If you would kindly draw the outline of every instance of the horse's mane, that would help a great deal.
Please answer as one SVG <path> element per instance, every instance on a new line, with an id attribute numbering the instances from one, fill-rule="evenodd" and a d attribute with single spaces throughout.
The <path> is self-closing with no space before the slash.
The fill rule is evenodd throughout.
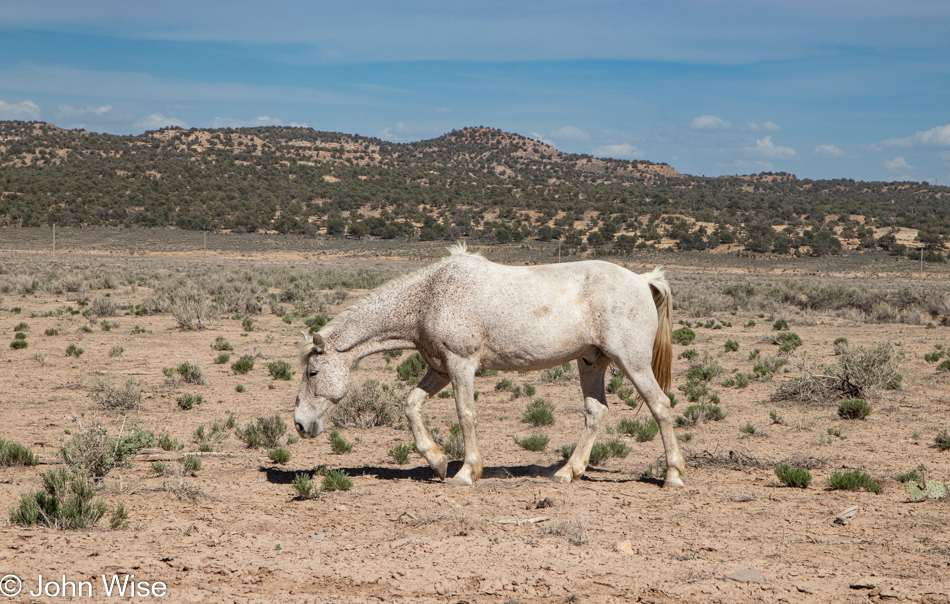
<path id="1" fill-rule="evenodd" d="M 481 253 L 468 252 L 466 242 L 459 241 L 446 248 L 450 255 L 443 257 L 440 261 L 417 270 L 397 277 L 371 290 L 353 304 L 339 313 L 320 330 L 319 334 L 325 339 L 332 334 L 339 325 L 352 313 L 366 306 L 374 303 L 390 292 L 402 286 L 408 282 L 424 276 L 458 256 L 470 256 L 481 257 Z M 315 347 L 311 337 L 306 339 L 299 351 L 299 358 L 301 366 L 305 366 Z"/>

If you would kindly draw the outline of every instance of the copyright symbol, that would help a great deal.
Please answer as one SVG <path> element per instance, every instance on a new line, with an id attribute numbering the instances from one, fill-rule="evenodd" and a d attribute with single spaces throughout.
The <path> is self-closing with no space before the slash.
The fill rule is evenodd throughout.
<path id="1" fill-rule="evenodd" d="M 15 575 L 9 574 L 0 578 L 0 595 L 7 597 L 13 597 L 19 594 L 22 588 L 22 581 Z"/>

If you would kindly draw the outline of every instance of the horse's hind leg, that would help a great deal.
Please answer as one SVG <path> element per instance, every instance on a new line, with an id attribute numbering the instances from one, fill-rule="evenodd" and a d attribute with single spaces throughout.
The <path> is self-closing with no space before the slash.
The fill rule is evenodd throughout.
<path id="1" fill-rule="evenodd" d="M 446 482 L 456 486 L 470 486 L 481 477 L 483 466 L 483 460 L 478 447 L 476 432 L 477 420 L 474 402 L 474 375 L 478 364 L 470 358 L 450 356 L 446 359 L 450 374 L 456 401 L 457 410 L 464 446 L 464 456 L 463 465 L 454 477 Z"/>
<path id="2" fill-rule="evenodd" d="M 632 372 L 623 363 L 623 359 L 618 359 L 617 363 L 633 382 L 640 395 L 646 402 L 654 418 L 657 422 L 664 446 L 667 465 L 667 470 L 664 488 L 684 487 L 682 477 L 685 472 L 685 462 L 679 451 L 676 438 L 672 428 L 672 420 L 673 414 L 669 399 L 657 382 L 649 365 Z"/>
<path id="3" fill-rule="evenodd" d="M 595 442 L 598 430 L 607 414 L 608 409 L 606 401 L 604 378 L 606 370 L 611 361 L 609 357 L 602 355 L 590 365 L 581 357 L 577 362 L 585 404 L 585 426 L 581 436 L 572 454 L 565 465 L 552 476 L 554 481 L 567 483 L 577 479 L 583 474 L 588 464 L 591 450 Z"/>
<path id="4" fill-rule="evenodd" d="M 413 435 L 417 451 L 424 457 L 434 471 L 444 480 L 447 473 L 448 457 L 431 437 L 424 424 L 421 411 L 423 405 L 429 397 L 443 389 L 449 382 L 448 376 L 429 368 L 419 384 L 408 395 L 405 405 L 405 413 L 408 419 Z"/>

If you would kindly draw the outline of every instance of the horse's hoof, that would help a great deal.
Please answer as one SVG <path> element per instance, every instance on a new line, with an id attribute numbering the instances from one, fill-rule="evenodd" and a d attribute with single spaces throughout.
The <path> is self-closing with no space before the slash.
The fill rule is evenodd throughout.
<path id="1" fill-rule="evenodd" d="M 664 483 L 663 488 L 666 489 L 673 489 L 684 488 L 685 486 L 684 482 L 678 477 L 674 478 L 667 478 Z"/>
<path id="2" fill-rule="evenodd" d="M 469 479 L 456 476 L 447 480 L 446 479 L 446 483 L 453 486 L 472 486 L 473 482 Z"/>
<path id="3" fill-rule="evenodd" d="M 444 481 L 446 479 L 448 468 L 448 456 L 444 456 L 441 460 L 432 466 L 433 470 L 437 473 L 440 479 Z"/>
<path id="4" fill-rule="evenodd" d="M 571 483 L 573 479 L 572 474 L 569 473 L 565 474 L 559 472 L 551 477 L 552 482 L 561 483 L 568 484 L 566 483 Z"/>

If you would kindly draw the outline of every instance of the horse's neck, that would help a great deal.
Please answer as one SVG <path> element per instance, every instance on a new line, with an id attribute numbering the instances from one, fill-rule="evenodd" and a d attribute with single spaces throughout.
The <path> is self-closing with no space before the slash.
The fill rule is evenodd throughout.
<path id="1" fill-rule="evenodd" d="M 416 317 L 419 306 L 417 298 L 418 286 L 412 280 L 392 288 L 356 305 L 347 311 L 347 315 L 332 335 L 332 345 L 338 349 L 347 351 L 358 359 L 375 353 L 415 347 Z"/>

